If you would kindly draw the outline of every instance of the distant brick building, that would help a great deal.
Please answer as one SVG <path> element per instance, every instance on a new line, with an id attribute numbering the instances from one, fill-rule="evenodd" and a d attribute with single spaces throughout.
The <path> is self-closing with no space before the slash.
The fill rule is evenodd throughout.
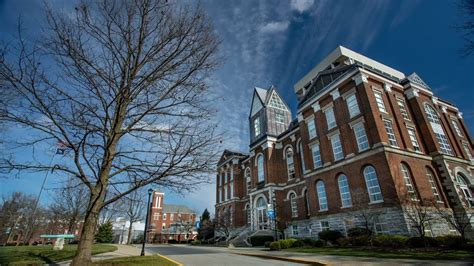
<path id="1" fill-rule="evenodd" d="M 196 213 L 186 206 L 182 205 L 164 204 L 164 193 L 157 191 L 153 193 L 151 208 L 149 216 L 149 223 L 148 236 L 147 238 L 149 242 L 158 243 L 166 243 L 172 240 L 182 242 L 194 239 L 196 237 L 197 233 L 195 226 L 196 218 Z"/>
<path id="2" fill-rule="evenodd" d="M 414 205 L 429 208 L 433 215 L 437 209 L 458 213 L 472 212 L 474 205 L 473 189 L 474 182 L 473 143 L 460 112 L 454 105 L 436 97 L 426 83 L 416 73 L 406 76 L 398 71 L 343 47 L 338 47 L 294 86 L 298 100 L 297 119 L 293 120 L 290 109 L 274 88 L 265 89 L 255 88 L 249 117 L 250 133 L 250 150 L 248 154 L 225 150 L 218 164 L 215 212 L 218 220 L 227 220 L 233 234 L 247 236 L 258 231 L 270 231 L 275 228 L 275 221 L 267 216 L 269 207 L 276 211 L 276 220 L 281 222 L 286 235 L 296 237 L 316 237 L 321 230 L 332 229 L 345 233 L 350 228 L 362 225 L 361 213 L 367 211 L 373 213 L 370 223 L 373 232 L 413 235 L 414 231 L 408 212 Z M 429 235 L 439 235 L 453 233 L 454 229 L 441 219 L 425 223 L 425 232 Z"/>

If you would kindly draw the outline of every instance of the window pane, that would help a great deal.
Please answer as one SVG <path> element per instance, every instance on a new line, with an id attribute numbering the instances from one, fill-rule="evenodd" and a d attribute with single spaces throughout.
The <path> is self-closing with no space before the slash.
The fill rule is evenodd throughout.
<path id="1" fill-rule="evenodd" d="M 256 137 L 260 135 L 260 122 L 259 118 L 256 118 L 254 121 L 254 127 L 255 137 Z"/>
<path id="2" fill-rule="evenodd" d="M 286 151 L 286 158 L 288 173 L 289 178 L 293 178 L 294 176 L 294 167 L 293 150 L 290 148 L 289 147 Z"/>
<path id="3" fill-rule="evenodd" d="M 368 190 L 370 202 L 374 202 L 381 201 L 383 200 L 382 196 L 377 177 L 375 170 L 372 166 L 367 166 L 364 170 L 364 176 Z"/>
<path id="4" fill-rule="evenodd" d="M 407 128 L 409 136 L 410 139 L 413 147 L 415 151 L 420 151 L 420 149 L 416 136 L 415 130 L 412 128 Z"/>
<path id="5" fill-rule="evenodd" d="M 340 193 L 342 205 L 342 207 L 347 207 L 352 206 L 352 202 L 350 192 L 349 185 L 347 179 L 348 178 L 344 175 L 341 175 L 338 179 L 338 181 Z"/>
<path id="6" fill-rule="evenodd" d="M 258 176 L 258 181 L 259 183 L 264 181 L 264 171 L 263 166 L 264 168 L 263 161 L 263 156 L 261 155 L 259 155 L 257 159 Z"/>
<path id="7" fill-rule="evenodd" d="M 378 107 L 381 112 L 386 112 L 385 106 L 383 101 L 382 94 L 380 91 L 374 91 L 374 94 L 376 102 Z"/>
<path id="8" fill-rule="evenodd" d="M 365 150 L 369 148 L 369 145 L 365 130 L 364 126 L 362 122 L 356 124 L 353 128 L 358 146 L 359 151 L 361 151 Z"/>
<path id="9" fill-rule="evenodd" d="M 417 200 L 418 198 L 413 185 L 412 182 L 410 173 L 406 165 L 402 164 L 401 167 L 402 174 L 407 190 L 409 199 L 412 200 Z"/>
<path id="10" fill-rule="evenodd" d="M 463 135 L 460 129 L 456 120 L 452 119 L 451 121 L 454 128 L 456 132 L 459 137 L 463 137 Z"/>
<path id="11" fill-rule="evenodd" d="M 308 121 L 307 125 L 309 138 L 312 139 L 316 137 L 317 135 L 316 126 L 315 128 L 315 123 L 314 119 L 312 119 Z"/>
<path id="12" fill-rule="evenodd" d="M 397 103 L 398 105 L 403 118 L 406 120 L 410 120 L 408 114 L 407 109 L 406 111 L 405 103 L 403 99 L 397 99 Z"/>
<path id="13" fill-rule="evenodd" d="M 319 202 L 320 210 L 326 210 L 328 209 L 326 192 L 325 189 L 325 185 L 323 181 L 318 181 L 317 184 L 317 193 Z"/>
<path id="14" fill-rule="evenodd" d="M 435 181 L 434 179 L 434 175 L 431 170 L 430 171 L 427 167 L 426 171 L 426 175 L 428 180 L 431 187 L 432 192 L 436 201 L 441 202 L 442 200 L 438 192 L 437 186 Z"/>
<path id="15" fill-rule="evenodd" d="M 338 134 L 331 136 L 331 141 L 334 157 L 335 161 L 340 160 L 344 158 L 344 156 L 341 143 L 340 140 L 339 134 Z"/>
<path id="16" fill-rule="evenodd" d="M 346 101 L 349 112 L 351 118 L 359 114 L 360 112 L 360 111 L 355 94 L 353 94 L 346 98 Z"/>
<path id="17" fill-rule="evenodd" d="M 317 168 L 322 166 L 322 162 L 320 152 L 319 145 L 314 145 L 311 147 L 313 160 L 314 166 L 314 168 Z"/>
<path id="18" fill-rule="evenodd" d="M 388 136 L 389 144 L 393 146 L 398 147 L 398 146 L 395 135 L 393 130 L 392 123 L 390 120 L 384 120 L 384 124 L 387 135 Z"/>
<path id="19" fill-rule="evenodd" d="M 327 120 L 328 129 L 331 129 L 337 126 L 336 122 L 334 112 L 334 111 L 333 107 L 331 107 L 326 110 L 325 111 L 326 120 Z"/>

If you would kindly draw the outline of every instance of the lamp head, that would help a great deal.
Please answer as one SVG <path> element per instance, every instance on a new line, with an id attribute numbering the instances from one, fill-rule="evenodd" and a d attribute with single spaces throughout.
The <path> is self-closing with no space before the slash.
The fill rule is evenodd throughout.
<path id="1" fill-rule="evenodd" d="M 150 188 L 148 191 L 148 194 L 151 195 L 152 194 L 154 190 Z"/>

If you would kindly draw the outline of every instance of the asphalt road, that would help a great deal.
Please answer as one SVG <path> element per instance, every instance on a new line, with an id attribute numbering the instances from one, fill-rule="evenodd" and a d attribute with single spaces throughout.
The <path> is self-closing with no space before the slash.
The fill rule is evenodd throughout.
<path id="1" fill-rule="evenodd" d="M 158 253 L 177 261 L 187 266 L 242 266 L 265 265 L 285 266 L 288 265 L 297 265 L 301 266 L 303 264 L 298 264 L 282 261 L 265 259 L 229 253 L 228 249 L 219 247 L 197 247 L 181 245 L 147 245 L 146 251 L 153 254 Z"/>

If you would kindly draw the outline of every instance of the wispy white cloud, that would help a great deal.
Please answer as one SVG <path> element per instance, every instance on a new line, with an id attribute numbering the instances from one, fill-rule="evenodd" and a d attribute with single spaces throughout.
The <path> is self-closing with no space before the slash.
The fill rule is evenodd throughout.
<path id="1" fill-rule="evenodd" d="M 296 10 L 301 13 L 305 12 L 306 11 L 312 7 L 314 3 L 314 0 L 291 0 L 291 8 L 292 10 Z"/>
<path id="2" fill-rule="evenodd" d="M 288 27 L 289 26 L 289 22 L 287 21 L 281 21 L 277 22 L 270 22 L 260 27 L 260 32 L 265 33 L 272 33 L 281 32 L 285 31 Z"/>

